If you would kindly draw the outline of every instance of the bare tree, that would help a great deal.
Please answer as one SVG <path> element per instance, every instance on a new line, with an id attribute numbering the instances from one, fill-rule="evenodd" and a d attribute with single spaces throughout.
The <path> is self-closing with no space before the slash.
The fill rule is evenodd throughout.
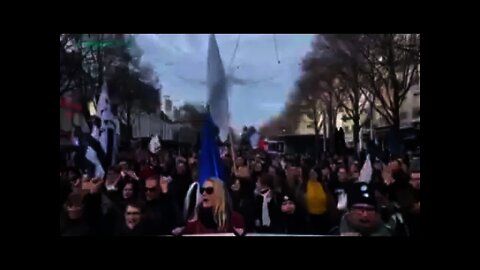
<path id="1" fill-rule="evenodd" d="M 348 119 L 353 121 L 353 131 L 355 148 L 359 143 L 360 116 L 368 100 L 378 113 L 384 117 L 388 123 L 398 130 L 400 125 L 399 109 L 413 84 L 419 82 L 419 67 L 420 53 L 419 46 L 420 36 L 416 34 L 385 34 L 381 35 L 375 34 L 327 34 L 316 38 L 313 44 L 313 53 L 314 57 L 310 57 L 311 61 L 324 66 L 329 72 L 323 72 L 328 87 L 332 87 L 337 103 L 344 109 Z M 374 99 L 379 100 L 380 106 L 374 106 Z M 334 84 L 328 85 L 331 81 L 332 79 Z"/>
<path id="2" fill-rule="evenodd" d="M 280 116 L 276 117 L 262 127 L 261 132 L 278 134 L 287 128 L 291 129 L 292 123 L 297 123 L 301 116 L 310 110 L 308 114 L 313 122 L 314 133 L 319 134 L 319 114 L 325 119 L 325 128 L 330 138 L 330 149 L 334 150 L 335 141 L 336 117 L 339 109 L 343 107 L 348 119 L 352 119 L 354 125 L 353 130 L 355 147 L 359 142 L 360 116 L 367 102 L 392 125 L 398 130 L 400 125 L 399 110 L 409 90 L 420 78 L 420 43 L 420 34 L 331 34 L 327 35 L 317 35 L 312 44 L 312 51 L 305 56 L 302 63 L 302 75 L 297 82 L 297 87 L 290 97 L 286 107 Z M 373 106 L 374 99 L 379 102 L 381 106 Z"/>
<path id="3" fill-rule="evenodd" d="M 334 79 L 333 90 L 340 107 L 343 108 L 346 114 L 346 120 L 353 120 L 353 134 L 355 149 L 357 148 L 359 142 L 360 122 L 360 117 L 361 113 L 365 107 L 367 99 L 362 100 L 361 81 L 362 63 L 360 55 L 357 49 L 358 43 L 360 38 L 359 34 L 350 35 L 344 34 L 326 34 L 321 41 L 315 43 L 319 50 L 323 51 L 324 54 L 335 59 L 330 67 L 336 74 Z"/>
<path id="4" fill-rule="evenodd" d="M 330 57 L 319 50 L 315 42 L 313 45 L 313 51 L 306 55 L 303 61 L 302 66 L 303 74 L 297 82 L 297 86 L 299 90 L 298 96 L 320 102 L 323 112 L 327 129 L 327 133 L 329 141 L 329 146 L 330 152 L 335 152 L 335 141 L 336 119 L 338 111 L 340 107 L 339 96 L 336 95 L 335 90 L 336 69 L 333 69 L 334 58 Z"/>
<path id="5" fill-rule="evenodd" d="M 366 97 L 373 103 L 372 97 L 379 101 L 381 106 L 375 106 L 375 110 L 396 130 L 398 131 L 400 127 L 400 108 L 405 99 L 408 92 L 414 84 L 418 83 L 420 78 L 420 34 L 372 34 L 370 35 L 363 35 L 358 45 L 358 49 L 365 64 L 363 71 L 365 81 L 362 85 L 362 91 L 367 94 Z"/>

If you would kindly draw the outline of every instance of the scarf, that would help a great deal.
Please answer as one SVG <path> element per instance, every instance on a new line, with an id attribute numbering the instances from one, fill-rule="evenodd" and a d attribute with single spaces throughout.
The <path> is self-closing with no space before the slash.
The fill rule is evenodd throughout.
<path id="1" fill-rule="evenodd" d="M 267 198 L 267 194 L 271 193 L 270 189 L 269 191 L 262 193 L 264 194 L 259 194 L 263 197 L 262 210 L 262 225 L 268 227 L 270 226 L 271 222 L 270 216 L 269 213 L 268 204 L 271 200 L 271 196 L 270 198 Z"/>

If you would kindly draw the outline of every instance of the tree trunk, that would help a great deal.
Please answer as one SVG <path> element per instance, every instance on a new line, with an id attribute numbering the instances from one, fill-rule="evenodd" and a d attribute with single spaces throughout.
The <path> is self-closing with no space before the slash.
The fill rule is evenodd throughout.
<path id="1" fill-rule="evenodd" d="M 335 135 L 336 127 L 335 122 L 336 122 L 334 109 L 333 106 L 333 101 L 331 95 L 330 96 L 328 107 L 329 115 L 328 114 L 329 132 L 329 151 L 331 154 L 335 154 L 336 153 L 335 142 Z"/>
<path id="2" fill-rule="evenodd" d="M 318 161 L 319 153 L 319 129 L 317 128 L 315 128 L 315 135 L 314 140 L 315 138 L 314 147 L 315 163 L 319 162 Z"/>
<path id="3" fill-rule="evenodd" d="M 88 101 L 86 97 L 87 87 L 85 80 L 85 75 L 82 71 L 81 78 L 81 99 L 80 97 L 81 102 L 82 112 L 86 122 L 88 126 L 90 131 L 93 129 L 93 123 L 92 123 L 90 114 L 88 106 Z"/>
<path id="4" fill-rule="evenodd" d="M 318 119 L 317 115 L 318 116 L 317 112 L 316 107 L 313 108 L 314 118 L 314 133 L 315 131 L 314 140 L 314 149 L 315 163 L 319 162 L 318 161 L 319 153 L 319 136 Z"/>
<path id="5" fill-rule="evenodd" d="M 100 46 L 98 46 L 97 49 L 98 68 L 98 82 L 99 86 L 98 87 L 99 91 L 97 92 L 100 92 L 103 84 L 103 61 Z M 100 39 L 99 42 L 101 42 L 103 40 L 102 35 L 100 35 Z"/>
<path id="6" fill-rule="evenodd" d="M 353 116 L 353 133 L 354 145 L 354 149 L 356 150 L 358 149 L 358 145 L 360 140 L 360 133 L 359 135 L 360 129 L 360 118 L 358 114 Z"/>
<path id="7" fill-rule="evenodd" d="M 358 148 L 359 141 L 360 123 L 360 109 L 359 105 L 360 101 L 360 92 L 358 80 L 358 74 L 357 67 L 354 62 L 352 66 L 353 74 L 354 78 L 353 79 L 353 92 L 354 96 L 353 109 L 353 132 L 354 146 L 355 152 Z"/>
<path id="8" fill-rule="evenodd" d="M 359 100 L 358 93 L 355 94 L 356 101 L 353 105 L 353 131 L 354 145 L 354 149 L 357 150 L 358 148 L 359 141 L 360 121 L 360 115 Z"/>
<path id="9" fill-rule="evenodd" d="M 127 102 L 127 127 L 126 138 L 129 144 L 132 138 L 132 134 L 131 119 L 131 107 L 130 102 Z"/>
<path id="10" fill-rule="evenodd" d="M 326 119 L 327 115 L 325 111 L 323 113 L 324 118 L 323 125 L 323 151 L 324 155 L 327 150 L 327 117 Z"/>
<path id="11" fill-rule="evenodd" d="M 395 132 L 400 131 L 400 98 L 401 86 L 396 76 L 394 53 L 394 36 L 390 34 L 388 42 L 388 51 L 389 77 L 392 89 L 393 89 L 393 103 L 391 107 L 392 111 L 393 121 L 392 125 Z"/>
<path id="12" fill-rule="evenodd" d="M 392 126 L 393 124 L 393 128 L 395 131 L 399 131 L 400 129 L 400 109 L 398 103 L 392 107 L 393 121 Z M 395 100 L 395 96 L 394 98 L 394 102 L 396 102 Z M 398 95 L 397 96 L 398 98 Z"/>

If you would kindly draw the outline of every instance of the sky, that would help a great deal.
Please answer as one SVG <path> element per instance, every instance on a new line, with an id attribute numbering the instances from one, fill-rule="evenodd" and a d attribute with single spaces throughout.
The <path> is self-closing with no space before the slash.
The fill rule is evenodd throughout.
<path id="1" fill-rule="evenodd" d="M 300 63 L 305 54 L 310 50 L 313 34 L 215 34 L 222 59 L 227 72 L 233 71 L 236 78 L 256 82 L 251 84 L 241 85 L 234 85 L 230 90 L 229 102 L 231 117 L 231 126 L 238 130 L 245 125 L 259 126 L 281 112 L 291 91 L 293 90 L 295 82 L 300 75 Z M 162 95 L 169 95 L 176 107 L 186 102 L 193 103 L 204 103 L 207 99 L 207 87 L 198 82 L 206 80 L 207 51 L 209 34 L 135 34 L 137 43 L 143 51 L 142 64 L 152 65 L 159 78 L 162 85 Z M 231 66 L 233 69 L 228 69 L 239 36 L 238 48 Z M 278 47 L 278 64 L 275 47 L 275 39 Z"/>

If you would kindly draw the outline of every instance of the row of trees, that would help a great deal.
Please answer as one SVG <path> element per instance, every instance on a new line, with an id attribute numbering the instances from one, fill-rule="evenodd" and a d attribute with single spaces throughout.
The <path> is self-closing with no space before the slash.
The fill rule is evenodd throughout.
<path id="1" fill-rule="evenodd" d="M 114 110 L 127 127 L 127 139 L 131 139 L 131 116 L 134 112 L 141 111 L 149 113 L 155 112 L 159 108 L 161 86 L 152 67 L 141 63 L 142 52 L 134 40 L 123 34 L 61 34 L 60 39 L 60 97 L 68 95 L 81 104 L 83 114 L 88 124 L 90 119 L 88 107 L 88 101 L 97 100 L 104 82 L 108 85 L 110 101 Z"/>
<path id="2" fill-rule="evenodd" d="M 400 127 L 400 108 L 412 86 L 420 82 L 420 34 L 325 34 L 316 36 L 312 44 L 312 49 L 304 58 L 302 64 L 302 74 L 297 82 L 295 90 L 290 97 L 284 112 L 262 128 L 263 132 L 269 133 L 294 132 L 297 127 L 300 117 L 307 117 L 310 121 L 317 138 L 323 126 L 325 134 L 329 134 L 329 140 L 330 152 L 335 151 L 335 129 L 337 114 L 342 109 L 347 116 L 344 120 L 352 120 L 355 148 L 359 142 L 359 132 L 361 127 L 360 116 L 366 105 L 379 104 L 373 107 L 397 133 Z M 315 150 L 318 155 L 318 138 Z"/>

